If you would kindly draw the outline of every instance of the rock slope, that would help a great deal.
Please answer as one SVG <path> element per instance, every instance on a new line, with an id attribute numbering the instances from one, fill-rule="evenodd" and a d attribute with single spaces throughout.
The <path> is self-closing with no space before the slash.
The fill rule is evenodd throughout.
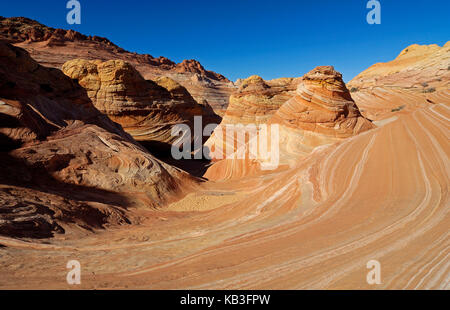
<path id="1" fill-rule="evenodd" d="M 0 186 L 1 190 L 0 219 L 0 234 L 21 237 L 49 237 L 55 232 L 61 232 L 74 223 L 83 228 L 94 229 L 109 223 L 129 223 L 126 210 L 130 207 L 158 208 L 180 191 L 183 179 L 186 185 L 193 180 L 189 176 L 155 159 L 117 124 L 96 109 L 84 89 L 57 69 L 43 67 L 33 60 L 25 50 L 0 41 L 0 137 L 1 143 Z"/>
<path id="2" fill-rule="evenodd" d="M 365 89 L 375 87 L 391 87 L 407 89 L 418 92 L 429 91 L 432 87 L 437 91 L 450 88 L 450 42 L 448 42 L 442 47 L 435 44 L 429 45 L 421 45 L 415 44 L 406 48 L 400 53 L 396 59 L 386 63 L 379 63 L 372 66 L 359 74 L 348 83 L 350 88 Z"/>
<path id="3" fill-rule="evenodd" d="M 348 86 L 356 103 L 363 109 L 362 113 L 369 118 L 375 120 L 381 120 L 395 116 L 399 113 L 408 113 L 419 107 L 425 107 L 431 104 L 450 102 L 450 41 L 442 47 L 435 44 L 431 45 L 412 45 L 404 49 L 397 58 L 389 62 L 376 64 L 361 73 L 349 82 Z"/>

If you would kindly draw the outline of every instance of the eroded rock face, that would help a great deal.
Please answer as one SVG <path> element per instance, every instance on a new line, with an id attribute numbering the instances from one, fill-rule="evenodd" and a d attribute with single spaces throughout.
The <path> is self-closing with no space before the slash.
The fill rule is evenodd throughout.
<path id="1" fill-rule="evenodd" d="M 306 156 L 318 147 L 329 144 L 333 144 L 343 139 L 352 137 L 376 127 L 372 122 L 362 116 L 351 96 L 342 79 L 342 75 L 331 66 L 324 66 L 316 68 L 305 75 L 302 82 L 298 87 L 295 96 L 282 105 L 268 122 L 269 125 L 279 124 L 280 128 L 280 161 L 293 166 L 299 155 Z"/>
<path id="2" fill-rule="evenodd" d="M 363 114 L 371 119 L 379 121 L 410 112 L 420 107 L 426 107 L 431 104 L 450 103 L 450 41 L 442 47 L 435 44 L 431 45 L 412 45 L 404 49 L 397 58 L 389 62 L 376 64 L 361 73 L 348 83 L 348 87 L 352 92 L 352 97 L 361 109 Z"/>
<path id="3" fill-rule="evenodd" d="M 254 76 L 240 82 L 239 94 L 230 100 L 230 106 L 220 126 L 205 144 L 213 153 L 213 160 L 219 160 L 226 158 L 225 154 L 241 151 L 248 147 L 248 139 L 242 143 L 228 136 L 226 130 L 227 124 L 237 124 L 240 120 L 244 124 L 266 124 L 270 130 L 271 125 L 279 125 L 279 134 L 280 164 L 294 164 L 299 156 L 305 156 L 320 146 L 334 143 L 340 140 L 354 136 L 371 129 L 375 128 L 371 121 L 362 116 L 342 79 L 342 75 L 331 66 L 322 66 L 314 69 L 300 79 L 284 79 L 269 81 L 265 81 L 259 77 Z M 255 161 L 250 161 L 237 163 L 235 159 L 223 161 L 215 166 L 224 166 L 236 176 L 242 175 L 234 170 L 254 171 Z M 242 129 L 236 128 L 237 133 L 248 132 L 250 128 L 246 127 Z M 281 105 L 280 99 L 287 98 L 288 100 Z M 251 109 L 250 99 L 257 109 Z M 241 168 L 252 165 L 251 169 Z M 213 170 L 214 165 L 207 174 Z M 290 90 L 295 87 L 295 91 Z"/>
<path id="4" fill-rule="evenodd" d="M 450 41 L 442 47 L 435 44 L 429 45 L 421 45 L 415 44 L 408 47 L 403 50 L 396 59 L 386 63 L 379 63 L 372 66 L 355 77 L 348 84 L 350 89 L 361 90 L 376 87 L 391 87 L 407 89 L 410 91 L 419 93 L 428 92 L 433 88 L 435 91 L 446 90 L 450 87 L 450 70 L 448 70 L 450 65 Z"/>
<path id="5" fill-rule="evenodd" d="M 0 205 L 0 234 L 22 237 L 49 237 L 55 232 L 61 232 L 73 224 L 90 229 L 99 228 L 109 224 L 122 224 L 130 221 L 126 209 L 130 207 L 156 208 L 162 207 L 167 199 L 180 192 L 183 179 L 187 185 L 192 180 L 188 175 L 159 161 L 152 156 L 118 125 L 95 108 L 85 90 L 59 70 L 42 67 L 31 58 L 25 50 L 0 41 L 0 137 L 2 148 L 0 152 L 0 194 L 2 201 Z"/>
<path id="6" fill-rule="evenodd" d="M 170 135 L 174 124 L 186 124 L 193 128 L 194 116 L 203 116 L 205 121 L 216 122 L 220 119 L 209 107 L 198 104 L 184 87 L 168 77 L 162 77 L 154 81 L 146 80 L 129 64 L 121 60 L 114 60 L 103 62 L 99 60 L 95 61 L 78 59 L 67 62 L 62 68 L 64 73 L 81 84 L 86 90 L 89 97 L 97 108 L 119 124 L 138 141 L 149 142 L 156 142 L 170 146 L 178 137 Z"/>
<path id="7" fill-rule="evenodd" d="M 155 80 L 159 77 L 166 76 L 173 79 L 185 87 L 198 103 L 202 104 L 207 103 L 220 114 L 227 108 L 229 95 L 235 90 L 234 85 L 222 75 L 205 69 L 200 63 L 194 60 L 186 60 L 178 64 L 164 57 L 157 58 L 147 54 L 138 54 L 129 52 L 117 46 L 105 38 L 94 36 L 86 36 L 72 30 L 55 29 L 41 24 L 31 19 L 19 17 L 8 18 L 0 17 L 0 38 L 27 50 L 36 61 L 45 66 L 61 69 L 63 64 L 74 59 L 100 60 L 104 62 L 110 60 L 122 60 L 132 65 L 146 79 Z"/>
<path id="8" fill-rule="evenodd" d="M 284 104 L 280 108 L 274 115 L 269 123 L 277 123 L 290 128 L 312 132 L 329 137 L 340 138 L 346 138 L 374 128 L 371 122 L 362 117 L 358 108 L 351 97 L 349 92 L 342 79 L 342 75 L 331 66 L 318 67 L 306 74 L 303 78 L 303 82 L 298 86 L 296 95 Z"/>
<path id="9" fill-rule="evenodd" d="M 331 66 L 318 67 L 306 74 L 298 85 L 295 94 L 277 110 L 267 122 L 269 134 L 263 139 L 272 147 L 276 147 L 277 151 L 268 150 L 269 154 L 279 154 L 278 158 L 269 157 L 262 154 L 253 160 L 248 155 L 244 158 L 232 158 L 223 156 L 215 163 L 206 172 L 205 177 L 212 180 L 237 179 L 260 173 L 262 165 L 275 160 L 275 169 L 287 166 L 293 167 L 302 157 L 306 157 L 318 147 L 338 142 L 343 139 L 355 136 L 376 127 L 371 122 L 362 116 L 358 108 L 352 99 L 342 79 L 342 75 Z M 245 154 L 249 148 L 249 141 L 239 144 L 233 139 L 229 139 L 226 132 L 221 133 L 216 130 L 215 134 L 206 144 L 213 152 L 217 151 L 221 154 L 226 154 L 231 146 L 237 154 Z M 248 88 L 264 91 L 270 88 L 261 78 L 254 77 L 249 81 L 245 82 L 240 86 L 248 84 Z M 261 143 L 261 129 L 258 133 L 258 143 Z M 278 134 L 272 135 L 272 130 L 277 130 L 278 127 Z"/>
<path id="10" fill-rule="evenodd" d="M 283 78 L 267 81 L 258 76 L 252 76 L 239 82 L 239 89 L 230 96 L 230 103 L 222 121 L 223 124 L 231 124 L 235 123 L 248 124 L 259 124 L 264 123 L 279 109 L 282 104 L 294 96 L 296 90 L 298 85 L 302 80 L 298 78 Z"/>
<path id="11" fill-rule="evenodd" d="M 179 72 L 180 73 L 195 73 L 201 76 L 204 76 L 210 79 L 220 81 L 228 81 L 223 75 L 216 73 L 215 72 L 206 70 L 199 62 L 193 59 L 189 60 L 184 60 L 180 63 L 175 66 L 175 71 Z"/>
<path id="12" fill-rule="evenodd" d="M 229 148 L 235 151 L 242 145 L 232 140 L 227 140 L 226 127 L 230 125 L 258 126 L 267 122 L 286 101 L 293 97 L 298 86 L 301 82 L 301 78 L 281 78 L 267 81 L 256 75 L 246 79 L 237 81 L 238 90 L 231 95 L 230 99 L 230 103 L 220 125 L 208 140 L 205 145 L 214 151 L 225 154 Z M 235 128 L 238 133 L 239 128 Z"/>

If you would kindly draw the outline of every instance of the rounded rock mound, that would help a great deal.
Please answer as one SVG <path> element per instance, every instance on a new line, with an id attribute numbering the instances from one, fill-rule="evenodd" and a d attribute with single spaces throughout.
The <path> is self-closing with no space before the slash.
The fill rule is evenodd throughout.
<path id="1" fill-rule="evenodd" d="M 374 128 L 374 125 L 367 119 L 362 116 L 343 80 L 342 75 L 331 66 L 322 66 L 314 69 L 308 73 L 303 77 L 303 81 L 298 87 L 295 96 L 282 105 L 269 122 L 270 124 L 277 123 L 289 128 L 312 132 L 318 134 L 328 137 L 337 138 L 346 138 Z"/>

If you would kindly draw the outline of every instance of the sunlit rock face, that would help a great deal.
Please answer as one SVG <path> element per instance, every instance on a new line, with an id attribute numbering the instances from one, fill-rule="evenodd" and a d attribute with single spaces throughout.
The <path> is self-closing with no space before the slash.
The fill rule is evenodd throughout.
<path id="1" fill-rule="evenodd" d="M 397 58 L 389 62 L 375 64 L 359 74 L 348 83 L 349 88 L 356 88 L 360 90 L 376 87 L 391 87 L 407 89 L 411 91 L 420 93 L 433 88 L 437 91 L 449 88 L 450 78 L 450 70 L 448 70 L 450 63 L 450 42 L 441 47 L 435 44 L 429 45 L 422 45 L 414 44 L 401 51 Z"/>
<path id="2" fill-rule="evenodd" d="M 226 130 L 227 126 L 241 125 L 246 126 L 255 126 L 255 128 L 266 123 L 284 103 L 295 95 L 298 86 L 301 82 L 301 78 L 282 78 L 271 80 L 264 80 L 260 77 L 255 75 L 246 79 L 237 81 L 235 85 L 239 88 L 230 96 L 230 103 L 220 125 L 206 142 L 206 146 L 212 150 L 224 154 L 231 150 L 235 151 L 243 146 L 241 142 L 231 139 L 227 139 Z M 238 127 L 234 127 L 235 130 L 239 131 Z"/>
<path id="3" fill-rule="evenodd" d="M 296 95 L 280 107 L 270 121 L 272 123 L 277 123 L 290 128 L 313 132 L 319 134 L 329 137 L 340 138 L 345 138 L 362 132 L 374 127 L 368 120 L 362 117 L 358 108 L 352 99 L 349 92 L 342 79 L 342 75 L 336 71 L 330 65 L 316 68 L 305 75 L 302 82 L 297 89 Z"/>
<path id="4" fill-rule="evenodd" d="M 332 144 L 375 128 L 372 122 L 362 116 L 358 108 L 352 99 L 342 79 L 342 75 L 329 66 L 324 66 L 316 68 L 303 76 L 291 98 L 281 105 L 265 123 L 268 127 L 267 144 L 277 146 L 280 159 L 279 166 L 287 165 L 294 166 L 301 156 L 306 156 L 316 148 L 328 144 Z M 241 159 L 223 158 L 209 169 L 206 176 L 215 180 L 232 177 L 239 178 L 259 170 L 259 161 L 253 161 L 249 158 Z M 213 137 L 206 144 L 212 150 L 221 154 L 227 154 L 227 150 L 234 147 L 235 152 L 243 148 L 249 148 L 248 141 L 244 143 L 236 143 L 235 139 L 227 139 L 227 132 L 223 129 L 221 133 L 216 130 Z M 249 81 L 245 82 L 250 89 L 261 92 L 268 88 L 262 79 L 253 76 Z M 279 129 L 279 136 L 273 136 L 271 128 L 277 125 Z"/>
<path id="5" fill-rule="evenodd" d="M 348 87 L 351 91 L 352 97 L 361 109 L 362 114 L 371 119 L 379 121 L 412 111 L 419 107 L 426 107 L 431 104 L 450 103 L 450 42 L 441 47 L 435 44 L 429 45 L 420 45 L 414 44 L 404 49 L 397 58 L 389 62 L 375 64 L 358 75 L 348 83 Z"/>
<path id="6" fill-rule="evenodd" d="M 239 86 L 238 90 L 231 95 L 230 99 L 230 103 L 226 112 L 223 118 L 222 124 L 231 124 L 235 123 L 246 124 L 258 124 L 265 123 L 280 107 L 285 102 L 295 95 L 295 90 L 302 79 L 296 78 L 283 78 L 266 81 L 260 77 L 255 75 L 243 80 L 239 81 L 237 85 Z"/>
<path id="7" fill-rule="evenodd" d="M 155 159 L 117 124 L 95 108 L 85 90 L 59 70 L 44 67 L 35 62 L 26 51 L 6 43 L 0 43 L 0 135 L 1 145 L 0 178 L 2 203 L 0 234 L 37 237 L 49 236 L 54 232 L 63 232 L 72 222 L 86 228 L 100 228 L 109 223 L 114 224 L 129 223 L 126 210 L 130 207 L 161 208 L 167 200 L 180 192 L 182 180 L 187 184 L 193 180 L 189 176 Z"/>

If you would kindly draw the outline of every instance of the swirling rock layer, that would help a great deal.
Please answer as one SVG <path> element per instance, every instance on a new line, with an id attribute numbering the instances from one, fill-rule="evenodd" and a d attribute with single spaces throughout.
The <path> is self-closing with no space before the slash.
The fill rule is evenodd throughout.
<path id="1" fill-rule="evenodd" d="M 297 89 L 297 94 L 280 108 L 271 119 L 269 123 L 277 123 L 295 129 L 312 132 L 329 137 L 342 138 L 346 138 L 373 128 L 373 126 L 368 120 L 361 116 L 358 108 L 352 99 L 342 79 L 342 75 L 334 70 L 332 66 L 325 66 L 323 67 L 318 67 L 305 75 L 302 82 Z"/>
<path id="2" fill-rule="evenodd" d="M 226 125 L 256 125 L 265 124 L 278 110 L 282 105 L 296 94 L 296 89 L 301 82 L 301 78 L 283 78 L 266 81 L 260 77 L 255 75 L 243 80 L 238 80 L 236 84 L 240 88 L 230 96 L 230 103 L 219 127 L 206 142 L 206 146 L 215 151 L 226 153 L 228 149 L 236 150 L 244 145 L 235 144 L 233 140 L 227 140 Z"/>
<path id="3" fill-rule="evenodd" d="M 176 204 L 179 210 L 186 202 L 186 212 L 165 212 L 160 219 L 150 219 L 140 226 L 92 236 L 78 241 L 75 248 L 67 241 L 52 241 L 51 245 L 27 244 L 15 240 L 0 238 L 2 259 L 0 265 L 4 272 L 0 282 L 1 288 L 35 288 L 44 284 L 49 288 L 65 288 L 65 270 L 61 270 L 61 262 L 75 254 L 86 267 L 81 288 L 211 289 L 449 289 L 448 247 L 449 201 L 448 184 L 450 176 L 448 138 L 450 111 L 449 105 L 435 105 L 400 117 L 394 122 L 318 150 L 306 157 L 299 159 L 293 168 L 268 175 L 228 182 L 205 184 L 203 190 Z M 376 260 L 381 264 L 381 284 L 373 287 L 367 283 L 367 261 Z M 18 259 L 22 264 L 20 269 L 13 269 Z"/>
<path id="4" fill-rule="evenodd" d="M 353 88 L 356 90 L 362 90 L 375 87 L 389 87 L 406 89 L 413 92 L 421 93 L 435 89 L 436 91 L 449 89 L 450 85 L 450 41 L 442 47 L 435 45 L 420 45 L 414 44 L 404 49 L 395 60 L 385 63 L 379 63 L 372 66 L 358 75 L 349 82 L 349 88 Z"/>
<path id="5" fill-rule="evenodd" d="M 265 123 L 280 107 L 284 103 L 295 95 L 295 91 L 302 79 L 287 78 L 283 78 L 267 81 L 258 76 L 252 76 L 247 79 L 238 82 L 239 89 L 231 95 L 229 105 L 221 123 L 224 124 L 258 124 Z"/>
<path id="6" fill-rule="evenodd" d="M 403 50 L 395 60 L 385 63 L 379 63 L 372 66 L 350 81 L 348 85 L 352 92 L 352 96 L 362 110 L 362 114 L 373 120 L 382 120 L 413 111 L 418 107 L 425 107 L 433 104 L 449 102 L 450 76 L 450 41 L 442 47 L 435 45 L 412 45 Z"/>

